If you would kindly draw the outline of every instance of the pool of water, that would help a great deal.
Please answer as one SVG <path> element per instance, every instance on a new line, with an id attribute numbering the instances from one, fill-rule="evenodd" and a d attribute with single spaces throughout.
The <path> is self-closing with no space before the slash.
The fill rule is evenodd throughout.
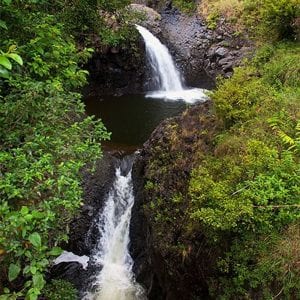
<path id="1" fill-rule="evenodd" d="M 189 105 L 182 101 L 168 101 L 161 99 L 157 99 L 147 98 L 143 95 L 125 95 L 123 96 L 89 96 L 85 98 L 86 110 L 89 115 L 94 115 L 98 118 L 101 118 L 107 129 L 112 133 L 110 141 L 105 143 L 105 147 L 110 149 L 121 150 L 128 152 L 132 152 L 139 147 L 150 137 L 151 133 L 162 120 L 178 115 Z"/>

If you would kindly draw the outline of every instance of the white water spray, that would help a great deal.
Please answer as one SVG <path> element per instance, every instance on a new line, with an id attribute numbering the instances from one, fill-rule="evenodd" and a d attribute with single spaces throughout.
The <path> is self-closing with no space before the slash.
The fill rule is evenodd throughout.
<path id="1" fill-rule="evenodd" d="M 140 25 L 136 25 L 137 29 L 143 38 L 145 43 L 147 56 L 148 56 L 154 75 L 158 77 L 158 81 L 160 85 L 160 90 L 148 93 L 147 96 L 153 98 L 164 98 L 168 100 L 183 100 L 189 103 L 193 103 L 197 101 L 203 101 L 207 100 L 207 96 L 205 95 L 204 90 L 196 88 L 188 89 L 184 88 L 180 78 L 180 73 L 176 68 L 172 58 L 166 46 L 161 43 L 152 33 Z"/>
<path id="2" fill-rule="evenodd" d="M 93 258 L 96 264 L 103 266 L 100 272 L 96 277 L 94 281 L 94 286 L 96 286 L 96 292 L 87 294 L 84 298 L 86 300 L 138 300 L 145 299 L 142 287 L 136 283 L 132 269 L 133 265 L 133 261 L 129 253 L 128 247 L 129 241 L 129 228 L 131 216 L 131 212 L 134 202 L 133 189 L 131 175 L 131 171 L 125 176 L 121 174 L 121 168 L 116 169 L 116 178 L 108 197 L 104 209 L 99 218 L 98 226 L 101 237 L 98 243 L 96 253 Z"/>

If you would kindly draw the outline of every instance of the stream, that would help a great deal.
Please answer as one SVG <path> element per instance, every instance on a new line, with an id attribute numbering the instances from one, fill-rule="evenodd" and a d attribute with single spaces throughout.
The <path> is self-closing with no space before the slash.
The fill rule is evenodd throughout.
<path id="1" fill-rule="evenodd" d="M 148 59 L 151 66 L 153 79 L 154 77 L 159 88 L 141 95 L 107 96 L 86 97 L 85 101 L 87 113 L 102 119 L 108 130 L 112 132 L 111 140 L 103 145 L 104 150 L 117 150 L 124 154 L 132 153 L 141 146 L 149 137 L 157 125 L 164 119 L 178 115 L 188 106 L 196 102 L 202 102 L 207 99 L 205 91 L 199 88 L 186 87 L 180 75 L 167 48 L 153 35 L 146 29 L 136 24 L 137 28 L 144 40 Z M 146 300 L 146 292 L 136 281 L 132 270 L 134 263 L 129 252 L 130 237 L 129 232 L 131 217 L 131 212 L 134 202 L 133 185 L 131 175 L 132 164 L 134 163 L 134 155 L 128 155 L 121 159 L 115 168 L 115 177 L 107 195 L 103 200 L 103 208 L 99 211 L 98 216 L 93 222 L 97 229 L 97 241 L 87 265 L 95 270 L 82 294 L 81 299 L 86 300 Z M 65 257 L 69 259 L 71 254 L 64 253 Z M 82 264 L 82 257 L 76 260 Z M 65 261 L 61 257 L 59 261 Z"/>

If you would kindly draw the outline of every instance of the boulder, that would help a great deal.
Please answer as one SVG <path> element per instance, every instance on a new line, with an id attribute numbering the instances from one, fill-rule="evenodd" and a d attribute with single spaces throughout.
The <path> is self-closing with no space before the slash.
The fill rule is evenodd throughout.
<path id="1" fill-rule="evenodd" d="M 181 202 L 169 204 L 174 191 L 181 192 L 183 196 L 189 181 L 189 174 L 199 159 L 193 154 L 210 151 L 210 139 L 214 134 L 218 125 L 212 109 L 212 102 L 208 102 L 190 107 L 180 116 L 163 121 L 155 130 L 149 139 L 143 146 L 133 166 L 133 177 L 135 196 L 135 202 L 132 212 L 132 218 L 130 228 L 130 249 L 134 263 L 134 271 L 137 277 L 137 281 L 145 287 L 149 300 L 159 300 L 170 299 L 174 300 L 189 299 L 208 299 L 208 289 L 206 281 L 214 271 L 214 262 L 219 253 L 210 250 L 205 244 L 205 239 L 203 235 L 189 237 L 184 235 L 181 226 L 185 222 L 184 214 L 188 201 L 183 197 Z M 163 205 L 161 213 L 165 217 L 161 220 L 156 219 L 157 206 L 155 210 L 151 209 L 151 205 L 158 205 L 158 200 Z M 180 241 L 189 246 L 187 250 L 188 256 L 183 258 L 181 249 L 177 247 Z M 145 184 L 150 182 L 157 188 L 145 188 Z M 168 212 L 172 213 L 173 221 L 170 221 Z M 172 139 L 176 136 L 176 142 Z"/>
<path id="2" fill-rule="evenodd" d="M 220 57 L 225 57 L 226 55 L 229 51 L 229 50 L 223 47 L 219 47 L 221 48 L 218 48 L 215 52 L 216 55 Z"/>
<path id="3" fill-rule="evenodd" d="M 161 30 L 160 26 L 161 16 L 158 12 L 151 8 L 141 4 L 132 4 L 128 6 L 131 10 L 140 14 L 144 17 L 143 18 L 139 23 L 140 25 L 145 27 L 150 30 L 154 34 L 158 34 L 162 31 Z"/>

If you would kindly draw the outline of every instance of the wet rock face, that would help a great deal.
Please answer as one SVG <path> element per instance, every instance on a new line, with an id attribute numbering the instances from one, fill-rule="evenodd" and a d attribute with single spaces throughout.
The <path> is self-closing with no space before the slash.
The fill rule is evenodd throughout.
<path id="1" fill-rule="evenodd" d="M 235 37 L 233 32 L 226 26 L 225 22 L 221 20 L 216 30 L 209 30 L 199 15 L 194 15 L 190 16 L 181 14 L 179 11 L 174 9 L 167 9 L 162 13 L 161 30 L 163 39 L 170 49 L 175 59 L 177 64 L 183 72 L 188 84 L 193 85 L 201 85 L 201 81 L 205 80 L 205 74 L 214 79 L 220 74 L 226 77 L 230 77 L 233 71 L 233 67 L 238 66 L 241 62 L 242 58 L 251 50 L 251 46 L 247 40 L 241 37 Z M 204 81 L 204 86 L 208 84 Z"/>
<path id="2" fill-rule="evenodd" d="M 98 232 L 94 221 L 97 217 L 103 206 L 109 192 L 110 187 L 114 179 L 115 173 L 115 167 L 118 163 L 118 159 L 106 152 L 103 157 L 96 164 L 95 172 L 92 173 L 85 170 L 83 172 L 83 182 L 82 182 L 84 193 L 83 197 L 84 203 L 81 210 L 71 223 L 69 235 L 69 240 L 67 244 L 61 246 L 64 250 L 72 252 L 77 255 L 81 256 L 85 255 L 90 256 L 97 242 Z M 63 262 L 51 267 L 47 277 L 48 281 L 52 279 L 63 279 L 69 281 L 74 284 L 79 291 L 85 290 L 90 279 L 95 273 L 95 268 L 91 265 L 85 270 L 81 264 L 77 262 Z"/>
<path id="3" fill-rule="evenodd" d="M 80 256 L 85 255 L 89 256 L 96 243 L 97 234 L 97 230 L 93 230 L 93 222 L 98 215 L 99 211 L 100 211 L 109 192 L 109 189 L 114 179 L 115 173 L 115 166 L 117 159 L 108 154 L 105 154 L 102 159 L 97 162 L 95 173 L 84 172 L 83 177 L 84 199 L 84 204 L 79 214 L 72 222 L 70 226 L 69 243 L 62 248 Z"/>
<path id="4" fill-rule="evenodd" d="M 94 54 L 87 66 L 90 74 L 90 84 L 86 89 L 85 94 L 106 95 L 114 94 L 115 95 L 121 95 L 127 93 L 135 93 L 142 92 L 144 88 L 145 75 L 146 74 L 144 45 L 139 39 L 136 43 L 124 48 L 114 47 L 110 47 Z"/>

